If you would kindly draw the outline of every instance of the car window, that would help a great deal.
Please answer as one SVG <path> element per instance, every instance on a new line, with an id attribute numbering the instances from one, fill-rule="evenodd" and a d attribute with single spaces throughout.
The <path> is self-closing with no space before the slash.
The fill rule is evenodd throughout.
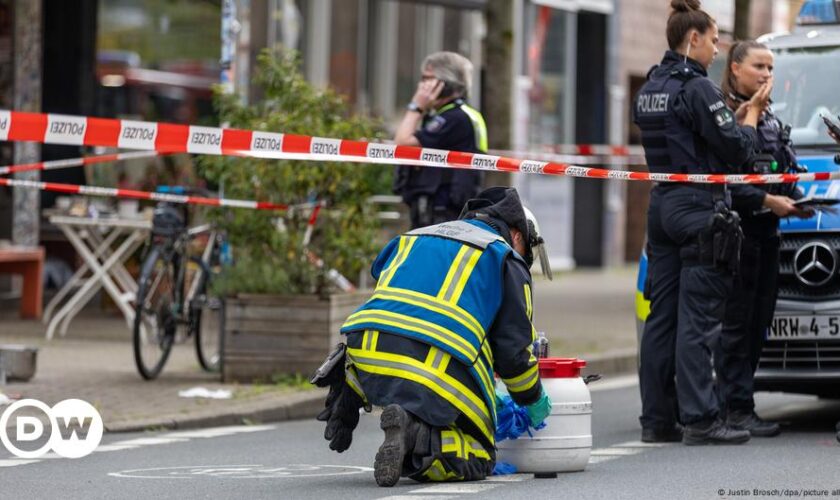
<path id="1" fill-rule="evenodd" d="M 796 146 L 833 144 L 820 117 L 823 113 L 835 118 L 840 114 L 840 91 L 837 83 L 840 79 L 840 46 L 776 49 L 776 58 L 775 62 L 773 98 L 773 109 L 783 123 L 792 125 L 791 139 Z"/>

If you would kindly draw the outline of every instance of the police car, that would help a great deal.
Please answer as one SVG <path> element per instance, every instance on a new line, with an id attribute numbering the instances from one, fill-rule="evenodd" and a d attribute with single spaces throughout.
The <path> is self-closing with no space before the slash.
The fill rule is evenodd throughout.
<path id="1" fill-rule="evenodd" d="M 826 397 L 840 397 L 840 214 L 821 212 L 807 220 L 783 219 L 780 226 L 782 232 L 778 297 L 776 310 L 759 363 L 755 381 L 756 390 L 781 391 L 814 394 Z M 808 0 L 801 8 L 795 29 L 790 34 L 766 35 L 760 39 L 775 53 L 773 109 L 782 122 L 792 126 L 791 137 L 797 152 L 799 164 L 806 166 L 811 173 L 840 170 L 835 158 L 840 150 L 827 133 L 821 114 L 836 118 L 840 113 L 840 5 L 840 0 Z M 648 260 L 643 253 L 640 262 L 636 295 L 637 334 L 641 337 L 645 320 L 649 312 L 649 302 L 642 297 Z M 840 199 L 840 181 L 800 183 L 806 195 Z"/>

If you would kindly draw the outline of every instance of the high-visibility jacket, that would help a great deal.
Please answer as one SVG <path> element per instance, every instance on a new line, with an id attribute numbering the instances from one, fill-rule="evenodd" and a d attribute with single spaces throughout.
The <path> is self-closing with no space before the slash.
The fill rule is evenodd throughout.
<path id="1" fill-rule="evenodd" d="M 493 372 L 493 355 L 486 337 L 501 305 L 503 285 L 503 268 L 507 258 L 522 259 L 499 235 L 483 222 L 471 220 L 449 222 L 417 229 L 392 240 L 379 255 L 373 265 L 373 275 L 378 281 L 373 297 L 346 320 L 341 329 L 343 335 L 357 331 L 384 332 L 402 336 L 429 344 L 464 365 L 479 388 L 480 394 L 472 394 L 461 384 L 457 384 L 434 364 L 411 363 L 407 358 L 375 353 L 371 350 L 350 353 L 354 362 L 360 369 L 403 378 L 421 383 L 449 402 L 476 425 L 492 444 L 495 427 L 495 406 Z M 515 390 L 526 391 L 539 382 L 538 371 L 534 362 L 525 372 L 506 382 Z M 374 341 L 372 334 L 362 343 Z"/>

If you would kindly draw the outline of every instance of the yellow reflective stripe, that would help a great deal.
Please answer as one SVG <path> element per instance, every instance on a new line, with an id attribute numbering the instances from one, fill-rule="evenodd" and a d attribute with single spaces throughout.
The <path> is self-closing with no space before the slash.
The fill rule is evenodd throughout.
<path id="1" fill-rule="evenodd" d="M 357 369 L 376 374 L 402 378 L 423 385 L 449 402 L 475 424 L 490 442 L 494 441 L 494 427 L 485 401 L 471 391 L 458 380 L 444 372 L 433 370 L 421 362 L 407 356 L 348 348 L 347 353 L 351 361 Z"/>
<path id="2" fill-rule="evenodd" d="M 465 445 L 464 438 L 461 432 L 455 428 L 451 430 L 442 430 L 441 434 L 442 452 L 454 452 L 456 457 L 466 460 L 467 458 L 465 451 Z"/>
<path id="3" fill-rule="evenodd" d="M 464 255 L 472 248 L 466 245 L 462 245 L 451 264 L 444 280 L 436 297 L 441 300 L 446 300 L 445 298 L 451 287 L 452 283 L 462 266 Z"/>
<path id="4" fill-rule="evenodd" d="M 532 388 L 536 383 L 538 379 L 538 364 L 536 364 L 530 368 L 523 374 L 512 379 L 502 379 L 506 386 L 509 392 L 523 392 Z"/>
<path id="5" fill-rule="evenodd" d="M 445 372 L 448 366 L 451 356 L 441 349 L 431 346 L 425 361 L 425 364 L 431 366 L 433 369 Z"/>
<path id="6" fill-rule="evenodd" d="M 376 350 L 378 341 L 379 331 L 375 330 L 365 330 L 362 341 L 362 344 L 366 350 Z"/>
<path id="7" fill-rule="evenodd" d="M 650 301 L 644 298 L 644 295 L 642 291 L 637 291 L 635 296 L 636 316 L 640 321 L 645 321 L 650 313 Z"/>
<path id="8" fill-rule="evenodd" d="M 526 305 L 526 314 L 530 321 L 532 318 L 532 305 L 531 290 L 529 284 L 525 283 L 524 286 L 524 293 Z"/>
<path id="9" fill-rule="evenodd" d="M 526 379 L 531 376 L 531 372 L 532 372 L 538 369 L 538 364 L 535 364 L 523 373 L 515 377 L 507 379 L 502 379 L 506 384 L 510 383 L 511 384 L 515 384 L 520 382 Z"/>
<path id="10" fill-rule="evenodd" d="M 470 252 L 466 259 L 466 264 L 460 272 L 459 278 L 452 292 L 445 300 L 452 303 L 458 303 L 458 302 L 471 275 L 475 268 L 477 262 L 482 255 L 482 251 L 474 248 L 470 248 Z"/>
<path id="11" fill-rule="evenodd" d="M 531 343 L 535 342 L 537 338 L 536 330 L 533 324 L 533 314 L 532 297 L 532 293 L 530 285 L 526 283 L 524 286 L 524 293 L 526 304 L 526 314 L 531 324 Z"/>
<path id="12" fill-rule="evenodd" d="M 460 107 L 469 117 L 473 125 L 476 138 L 476 145 L 479 150 L 485 154 L 488 150 L 488 137 L 486 125 L 483 117 L 480 112 L 465 104 Z"/>
<path id="13" fill-rule="evenodd" d="M 371 298 L 380 298 L 384 300 L 391 300 L 408 304 L 423 308 L 446 316 L 455 320 L 471 331 L 478 338 L 479 342 L 483 339 L 485 332 L 479 322 L 468 312 L 456 304 L 442 301 L 433 296 L 410 290 L 398 288 L 386 287 L 379 287 Z"/>
<path id="14" fill-rule="evenodd" d="M 466 445 L 468 452 L 475 456 L 489 461 L 490 459 L 489 453 L 485 450 L 481 444 L 476 441 L 471 439 L 467 439 Z M 466 437 L 470 438 L 469 436 Z"/>
<path id="15" fill-rule="evenodd" d="M 368 403 L 367 399 L 356 374 L 355 370 L 352 366 L 348 366 L 345 371 L 345 380 L 349 387 L 361 397 L 365 404 Z"/>
<path id="16" fill-rule="evenodd" d="M 426 335 L 447 345 L 458 351 L 471 361 L 477 356 L 476 348 L 458 334 L 431 322 L 401 314 L 378 309 L 368 309 L 359 311 L 351 315 L 344 324 L 344 328 L 350 327 L 357 324 L 367 322 L 374 322 L 407 330 Z"/>
<path id="17" fill-rule="evenodd" d="M 462 476 L 458 476 L 455 472 L 446 470 L 439 459 L 435 459 L 426 471 L 422 474 L 430 480 L 430 481 L 439 482 L 447 481 L 453 479 L 462 479 Z"/>
<path id="18" fill-rule="evenodd" d="M 398 251 L 390 266 L 383 271 L 377 284 L 377 287 L 382 286 L 387 286 L 390 282 L 397 270 L 404 262 L 407 258 L 416 239 L 416 237 L 410 236 L 402 236 L 399 242 Z"/>

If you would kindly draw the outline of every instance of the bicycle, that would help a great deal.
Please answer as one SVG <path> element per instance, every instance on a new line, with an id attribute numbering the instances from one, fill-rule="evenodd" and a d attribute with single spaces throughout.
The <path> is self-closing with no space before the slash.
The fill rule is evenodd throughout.
<path id="1" fill-rule="evenodd" d="M 162 201 L 155 206 L 149 246 L 141 268 L 135 305 L 135 315 L 133 327 L 133 347 L 135 362 L 140 375 L 148 381 L 157 377 L 168 359 L 174 343 L 178 340 L 179 327 L 186 327 L 184 341 L 194 336 L 196 353 L 200 366 L 207 371 L 219 371 L 222 363 L 221 355 L 223 302 L 221 298 L 211 296 L 209 290 L 214 268 L 218 268 L 221 262 L 223 248 L 226 244 L 222 235 L 209 224 L 189 228 L 189 212 L 186 205 Z M 207 190 L 174 186 L 162 186 L 156 191 L 180 195 L 210 195 Z M 190 245 L 198 236 L 208 234 L 207 242 L 200 256 L 190 255 Z M 195 264 L 194 273 L 190 267 L 190 263 Z"/>

